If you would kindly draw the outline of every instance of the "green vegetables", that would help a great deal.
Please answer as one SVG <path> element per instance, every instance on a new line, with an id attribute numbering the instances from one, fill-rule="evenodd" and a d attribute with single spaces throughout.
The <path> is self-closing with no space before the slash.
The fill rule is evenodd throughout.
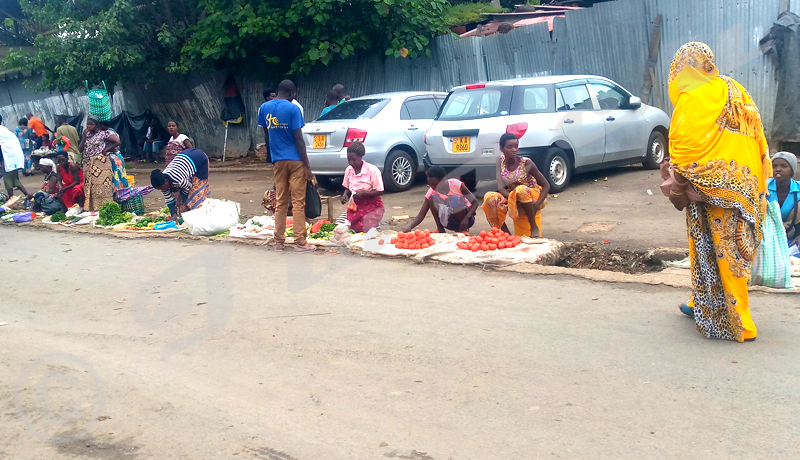
<path id="1" fill-rule="evenodd" d="M 170 211 L 168 207 L 166 207 L 161 210 L 161 213 L 166 215 L 170 215 Z"/>
<path id="2" fill-rule="evenodd" d="M 129 222 L 134 216 L 130 213 L 123 213 L 120 205 L 115 202 L 111 201 L 104 204 L 100 207 L 98 221 L 97 219 L 97 224 L 101 226 L 112 226 L 127 222 Z"/>
<path id="3" fill-rule="evenodd" d="M 148 227 L 151 223 L 153 224 L 167 221 L 165 217 L 158 216 L 153 218 L 149 217 L 144 218 L 132 224 L 131 226 L 137 228 L 143 228 Z"/>
<path id="4" fill-rule="evenodd" d="M 309 238 L 314 239 L 318 239 L 325 240 L 329 239 L 337 225 L 338 224 L 332 223 L 326 223 L 322 224 L 319 231 L 310 235 Z"/>
<path id="5" fill-rule="evenodd" d="M 286 236 L 289 237 L 294 237 L 293 228 L 288 228 L 286 231 Z"/>
<path id="6" fill-rule="evenodd" d="M 67 220 L 67 216 L 62 212 L 55 212 L 51 217 L 51 222 L 55 222 L 54 223 L 63 221 Z"/>

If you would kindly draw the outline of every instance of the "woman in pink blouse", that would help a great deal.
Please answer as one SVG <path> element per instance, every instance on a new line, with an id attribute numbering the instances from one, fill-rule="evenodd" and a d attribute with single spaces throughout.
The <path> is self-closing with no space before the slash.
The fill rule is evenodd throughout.
<path id="1" fill-rule="evenodd" d="M 347 219 L 350 223 L 350 228 L 356 232 L 366 232 L 378 226 L 384 215 L 384 205 L 381 198 L 384 188 L 380 170 L 375 166 L 364 161 L 365 149 L 361 142 L 356 141 L 348 147 L 347 152 L 348 166 L 345 172 L 343 184 L 345 191 L 342 196 L 341 202 L 345 205 L 352 196 L 352 200 L 347 209 Z"/>

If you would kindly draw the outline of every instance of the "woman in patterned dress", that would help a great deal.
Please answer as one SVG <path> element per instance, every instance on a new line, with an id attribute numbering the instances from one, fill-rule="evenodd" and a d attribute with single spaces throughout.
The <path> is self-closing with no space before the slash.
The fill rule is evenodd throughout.
<path id="1" fill-rule="evenodd" d="M 756 339 L 757 331 L 749 312 L 748 297 L 748 282 L 754 257 L 761 239 L 761 223 L 766 213 L 767 180 L 773 174 L 759 111 L 746 90 L 736 81 L 720 74 L 715 66 L 713 53 L 704 43 L 691 42 L 680 48 L 670 66 L 669 93 L 675 108 L 670 129 L 670 161 L 675 175 L 669 198 L 677 210 L 686 210 L 693 288 L 689 301 L 679 307 L 683 313 L 694 318 L 698 330 L 707 337 L 742 342 Z M 685 193 L 691 185 L 695 188 L 702 201 L 690 202 Z"/>
<path id="2" fill-rule="evenodd" d="M 501 136 L 499 144 L 502 154 L 497 160 L 497 176 L 498 192 L 490 192 L 485 195 L 482 207 L 490 225 L 511 234 L 505 222 L 507 214 L 514 222 L 514 234 L 522 236 L 537 236 L 541 239 L 541 210 L 545 207 L 550 185 L 530 158 L 519 157 L 519 138 L 510 132 Z"/>
<path id="3" fill-rule="evenodd" d="M 109 201 L 113 201 L 114 185 L 114 170 L 110 156 L 120 146 L 120 140 L 117 134 L 95 118 L 89 117 L 86 123 L 86 127 L 79 148 L 83 155 L 85 210 L 90 211 L 98 211 L 103 204 Z"/>

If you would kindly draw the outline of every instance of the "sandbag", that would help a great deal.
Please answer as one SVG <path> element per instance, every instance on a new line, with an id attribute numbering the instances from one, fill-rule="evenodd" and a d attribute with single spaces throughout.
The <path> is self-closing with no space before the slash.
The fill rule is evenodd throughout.
<path id="1" fill-rule="evenodd" d="M 321 199 L 317 189 L 312 182 L 307 182 L 305 205 L 305 215 L 307 219 L 314 219 L 320 216 L 322 212 L 322 208 Z"/>
<path id="2" fill-rule="evenodd" d="M 793 289 L 791 278 L 791 267 L 789 251 L 785 230 L 783 226 L 780 208 L 777 202 L 770 202 L 762 226 L 763 237 L 753 264 L 751 275 L 751 284 L 780 289 Z"/>
<path id="3" fill-rule="evenodd" d="M 232 227 L 238 224 L 240 208 L 239 204 L 231 201 L 212 199 L 210 198 L 205 200 L 199 208 L 182 213 L 182 217 L 188 229 L 190 234 L 198 236 L 211 236 L 226 232 Z"/>

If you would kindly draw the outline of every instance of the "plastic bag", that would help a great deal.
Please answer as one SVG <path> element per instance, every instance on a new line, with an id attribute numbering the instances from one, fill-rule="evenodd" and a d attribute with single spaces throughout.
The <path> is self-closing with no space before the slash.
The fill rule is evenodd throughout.
<path id="1" fill-rule="evenodd" d="M 791 267 L 788 244 L 779 206 L 777 202 L 770 202 L 768 205 L 767 214 L 762 224 L 763 238 L 753 264 L 751 276 L 751 284 L 781 289 L 793 289 L 791 278 Z"/>
<path id="2" fill-rule="evenodd" d="M 334 230 L 330 238 L 330 241 L 335 244 L 344 244 L 344 240 L 349 236 L 349 227 L 351 223 L 347 222 L 342 224 L 338 224 Z"/>
<path id="3" fill-rule="evenodd" d="M 76 204 L 64 214 L 68 217 L 78 216 L 83 213 L 83 208 Z"/>
<path id="4" fill-rule="evenodd" d="M 227 231 L 232 227 L 238 224 L 239 220 L 239 204 L 231 201 L 212 199 L 210 198 L 205 200 L 199 208 L 183 213 L 182 216 L 186 224 L 190 234 L 198 236 L 210 236 L 219 234 Z"/>
<path id="5" fill-rule="evenodd" d="M 314 219 L 320 216 L 322 212 L 321 198 L 317 189 L 312 182 L 307 182 L 305 205 L 305 215 L 307 219 Z"/>

